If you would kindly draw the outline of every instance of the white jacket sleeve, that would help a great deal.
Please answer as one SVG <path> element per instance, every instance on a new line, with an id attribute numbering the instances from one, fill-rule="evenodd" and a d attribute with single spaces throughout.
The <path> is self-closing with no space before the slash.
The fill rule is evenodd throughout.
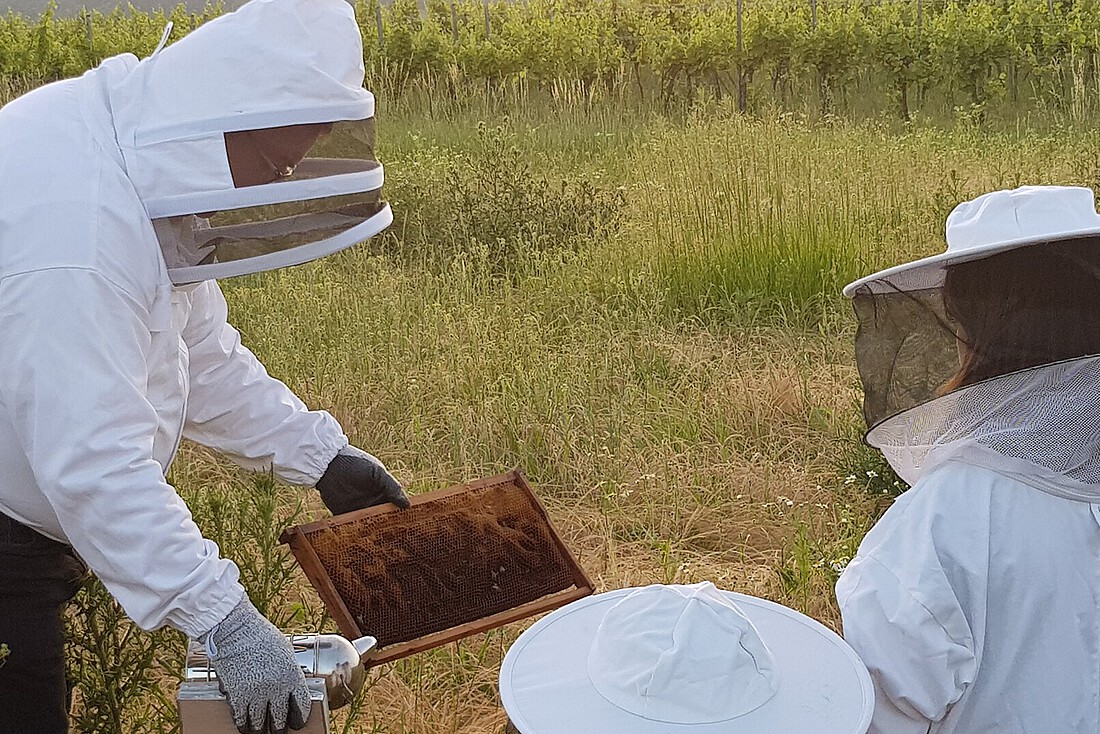
<path id="1" fill-rule="evenodd" d="M 190 392 L 184 433 L 189 438 L 219 451 L 243 467 L 254 470 L 272 470 L 281 480 L 294 485 L 314 486 L 338 451 L 349 442 L 335 418 L 324 411 L 310 411 L 284 383 L 270 376 L 255 356 L 241 344 L 239 333 L 227 321 L 227 304 L 216 282 L 206 281 L 190 292 L 191 310 L 183 335 L 190 354 Z"/>
<path id="2" fill-rule="evenodd" d="M 167 623 L 194 637 L 211 628 L 234 607 L 243 593 L 235 564 L 219 557 L 217 545 L 203 538 L 184 503 L 166 480 L 152 453 L 157 416 L 146 395 L 150 335 L 144 308 L 96 272 L 75 268 L 52 268 L 12 276 L 0 281 L 0 332 L 5 340 L 0 352 L 0 395 L 41 491 L 50 503 L 70 543 L 137 624 L 149 630 Z"/>
<path id="3" fill-rule="evenodd" d="M 876 689 L 876 705 L 869 734 L 925 734 L 933 723 L 943 719 L 952 704 L 958 701 L 974 678 L 976 667 L 972 640 L 963 615 L 953 605 L 954 597 L 949 594 L 932 595 L 923 602 L 915 597 L 891 571 L 872 557 L 857 557 L 847 568 L 837 583 L 836 592 L 842 615 L 844 637 L 868 667 Z"/>

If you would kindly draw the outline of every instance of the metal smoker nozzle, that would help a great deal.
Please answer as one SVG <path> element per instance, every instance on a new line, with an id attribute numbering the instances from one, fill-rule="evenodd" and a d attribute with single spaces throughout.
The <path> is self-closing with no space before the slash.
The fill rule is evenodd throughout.
<path id="1" fill-rule="evenodd" d="M 366 661 L 369 654 L 376 646 L 377 642 L 375 638 L 367 636 L 351 641 L 337 634 L 303 634 L 285 636 L 294 649 L 295 656 L 306 677 L 324 678 L 329 708 L 335 709 L 348 704 L 361 689 L 366 679 Z M 215 681 L 217 677 L 208 659 L 203 646 L 192 640 L 185 661 L 184 682 L 204 682 Z"/>

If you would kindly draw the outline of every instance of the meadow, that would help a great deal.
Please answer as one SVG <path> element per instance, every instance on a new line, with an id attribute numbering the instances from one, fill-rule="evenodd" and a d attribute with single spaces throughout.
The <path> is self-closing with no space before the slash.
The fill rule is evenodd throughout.
<path id="1" fill-rule="evenodd" d="M 379 150 L 396 221 L 385 235 L 336 256 L 297 268 L 223 282 L 233 322 L 266 366 L 312 406 L 329 410 L 342 422 L 353 442 L 384 459 L 412 492 L 423 492 L 518 467 L 525 472 L 559 530 L 601 591 L 640 584 L 703 581 L 784 603 L 840 630 L 832 586 L 866 531 L 903 487 L 861 439 L 860 390 L 852 354 L 855 320 L 839 289 L 860 274 L 943 249 L 943 218 L 957 202 L 988 190 L 1028 183 L 1100 185 L 1100 143 L 1088 128 L 1059 119 L 1016 118 L 902 123 L 890 115 L 839 116 L 822 112 L 816 102 L 740 113 L 734 101 L 698 93 L 671 111 L 596 96 L 568 83 L 533 91 L 519 83 L 480 88 L 457 101 L 429 82 L 378 96 Z M 186 444 L 170 475 L 206 533 L 242 566 L 243 580 L 256 604 L 286 631 L 332 629 L 316 597 L 276 539 L 283 528 L 325 514 L 315 494 L 242 473 L 203 448 Z M 500 732 L 505 721 L 495 686 L 500 660 L 530 620 L 374 669 L 357 704 L 337 714 L 335 731 L 415 734 Z M 73 729 L 82 732 L 169 732 L 175 727 L 172 702 L 184 640 L 175 632 L 141 633 L 127 623 L 99 586 L 89 582 L 72 613 L 74 676 L 79 686 Z"/>
<path id="2" fill-rule="evenodd" d="M 600 589 L 705 580 L 787 604 L 839 629 L 832 586 L 863 534 L 901 488 L 873 452 L 862 445 L 858 379 L 852 360 L 853 320 L 838 290 L 850 279 L 881 266 L 942 249 L 942 220 L 955 202 L 985 190 L 1028 182 L 1090 184 L 1096 180 L 1100 150 L 1088 134 L 922 130 L 892 131 L 881 125 L 756 118 L 717 108 L 676 121 L 584 112 L 568 106 L 511 118 L 485 107 L 439 121 L 412 109 L 386 112 L 380 146 L 397 221 L 385 237 L 313 265 L 224 283 L 234 321 L 261 360 L 311 405 L 331 409 L 356 443 L 383 457 L 415 493 L 518 467 L 525 471 L 556 524 Z M 192 445 L 171 472 L 204 527 L 243 568 L 250 592 L 286 629 L 325 626 L 319 603 L 273 540 L 284 525 L 324 514 L 313 494 L 242 474 Z M 347 732 L 492 732 L 504 726 L 494 683 L 501 658 L 523 623 L 375 669 L 357 709 L 339 717 Z M 127 699 L 84 709 L 87 731 L 113 731 L 102 715 L 113 707 L 130 721 L 119 731 L 168 731 L 180 642 L 173 632 L 96 651 L 84 644 L 82 676 L 132 670 Z M 147 658 L 112 659 L 129 645 Z M 92 596 L 89 608 L 101 614 L 106 600 Z"/>

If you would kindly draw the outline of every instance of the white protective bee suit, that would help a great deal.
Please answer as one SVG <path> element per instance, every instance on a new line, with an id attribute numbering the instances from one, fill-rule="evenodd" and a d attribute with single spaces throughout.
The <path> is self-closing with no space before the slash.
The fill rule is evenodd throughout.
<path id="1" fill-rule="evenodd" d="M 362 88 L 363 64 L 346 50 L 362 42 L 349 34 L 351 8 L 341 0 L 254 0 L 236 13 L 219 18 L 141 62 L 131 54 L 115 57 L 79 78 L 47 85 L 0 110 L 0 408 L 0 512 L 52 538 L 69 543 L 141 628 L 168 624 L 196 638 L 224 618 L 242 597 L 237 568 L 203 537 L 165 475 L 183 436 L 217 450 L 248 469 L 268 470 L 290 485 L 313 485 L 348 439 L 329 413 L 309 410 L 284 384 L 269 375 L 227 322 L 226 301 L 214 280 L 173 286 L 150 218 L 184 212 L 189 196 L 215 210 L 219 192 L 234 195 L 222 135 L 223 131 L 371 117 L 374 98 Z M 294 10 L 271 14 L 276 1 Z"/>
<path id="2" fill-rule="evenodd" d="M 1025 187 L 1012 191 L 994 192 L 959 206 L 948 220 L 948 253 L 870 276 L 848 287 L 861 320 L 856 352 L 865 388 L 868 443 L 880 449 L 901 478 L 911 484 L 870 531 L 835 586 L 846 638 L 870 670 L 877 693 L 870 734 L 1096 734 L 1100 723 L 1100 357 L 1064 355 L 1058 362 L 1043 356 L 1043 336 L 1056 347 L 1078 342 L 1060 335 L 1097 329 L 1093 303 L 1080 294 L 1095 294 L 1100 270 L 1100 220 L 1088 188 Z M 959 368 L 963 354 L 980 346 L 942 307 L 943 265 L 966 263 L 981 275 L 987 256 L 1011 254 L 1024 289 L 1042 308 L 1005 307 L 1005 321 L 983 317 L 1003 334 L 1008 350 L 1034 354 L 1031 367 L 947 389 L 939 387 Z M 1060 291 L 1038 275 L 1066 261 L 1077 280 Z M 1002 292 L 993 275 L 966 291 L 979 300 Z M 988 297 L 987 310 L 1009 302 Z"/>
<path id="3" fill-rule="evenodd" d="M 960 459 L 940 465 L 902 495 L 868 534 L 835 589 L 843 617 L 845 637 L 872 671 L 878 696 L 871 731 L 875 734 L 1090 734 L 1100 731 L 1100 654 L 1096 642 L 1100 636 L 1100 496 L 1089 503 L 1052 495 L 1006 472 Z"/>

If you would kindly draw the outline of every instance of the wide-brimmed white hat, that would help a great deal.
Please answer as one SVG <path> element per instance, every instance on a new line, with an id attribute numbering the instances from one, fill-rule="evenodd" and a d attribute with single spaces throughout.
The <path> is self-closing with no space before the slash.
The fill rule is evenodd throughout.
<path id="1" fill-rule="evenodd" d="M 1100 214 L 1096 212 L 1093 190 L 1084 187 L 1048 186 L 1025 186 L 1016 189 L 991 192 L 958 205 L 947 218 L 946 227 L 947 250 L 943 253 L 893 267 L 855 281 L 844 288 L 843 295 L 851 297 L 865 285 L 873 292 L 906 291 L 934 288 L 943 285 L 945 266 L 982 258 L 1002 251 L 1032 245 L 1100 235 Z"/>
<path id="2" fill-rule="evenodd" d="M 839 636 L 809 617 L 770 601 L 722 590 L 706 582 L 692 585 L 658 585 L 617 590 L 585 598 L 552 612 L 524 632 L 510 648 L 500 670 L 500 693 L 510 721 L 523 734 L 668 734 L 678 732 L 738 734 L 865 734 L 874 709 L 874 693 L 869 674 L 857 655 Z"/>

